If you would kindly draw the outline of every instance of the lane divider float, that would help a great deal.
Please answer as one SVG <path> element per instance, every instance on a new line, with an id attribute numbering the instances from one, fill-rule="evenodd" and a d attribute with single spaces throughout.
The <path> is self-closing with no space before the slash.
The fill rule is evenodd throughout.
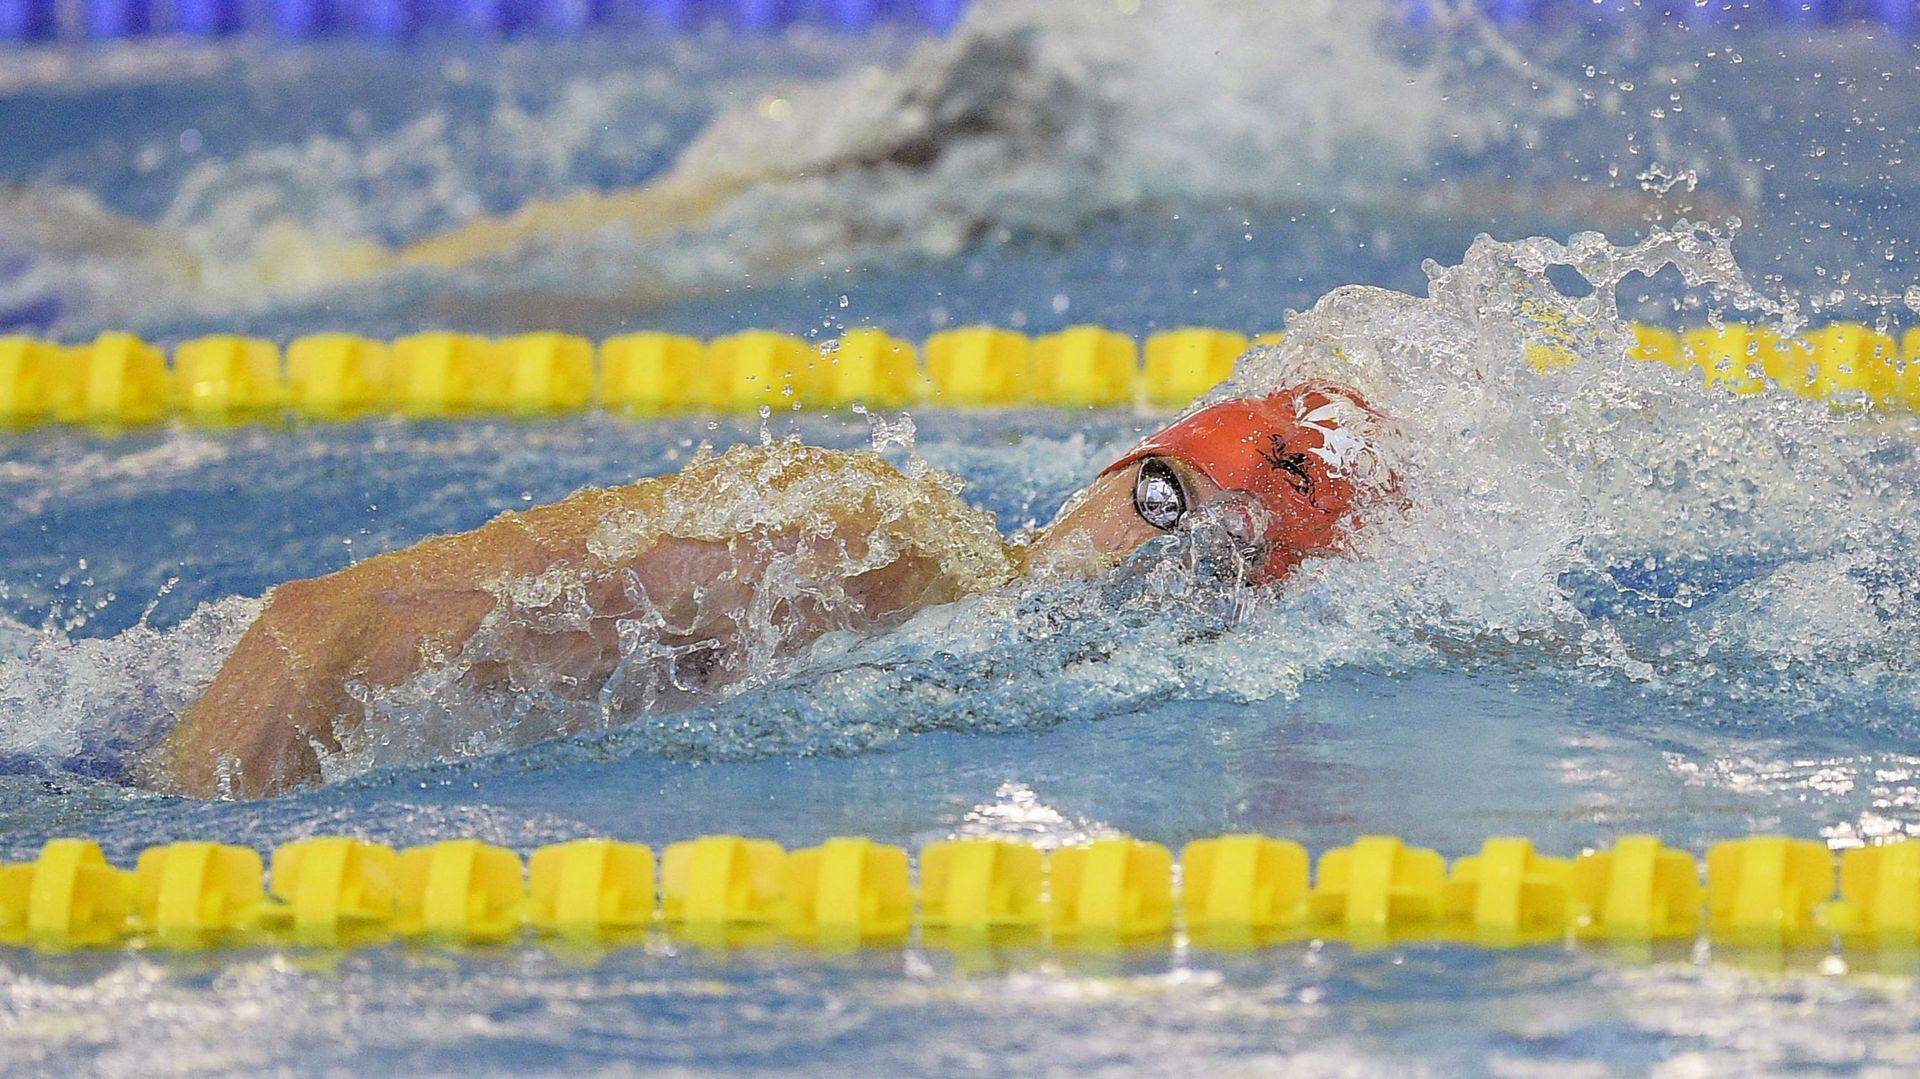
<path id="1" fill-rule="evenodd" d="M 22 337 L 0 337 L 0 427 L 19 430 L 57 422 L 119 431 L 174 420 L 201 426 L 350 420 L 378 414 L 432 421 L 485 416 L 541 417 L 601 410 L 619 415 L 750 414 L 762 408 L 869 406 L 1130 408 L 1163 411 L 1183 406 L 1227 377 L 1248 347 L 1280 341 L 1278 332 L 1254 337 L 1220 329 L 1184 328 L 1156 332 L 1142 341 L 1098 326 L 1078 326 L 1036 337 L 998 327 L 976 326 L 937 332 L 919 345 L 868 327 L 822 342 L 754 329 L 709 340 L 658 332 L 627 333 L 600 341 L 543 331 L 498 338 L 443 331 L 415 333 L 388 342 L 338 332 L 300 337 L 282 346 L 264 339 L 219 335 L 180 342 L 169 354 L 131 334 L 106 333 L 84 344 L 63 345 Z M 1692 370 L 1707 385 L 1741 395 L 1775 390 L 1905 412 L 1920 411 L 1920 328 L 1897 338 L 1862 324 L 1836 323 L 1787 338 L 1762 327 L 1733 324 L 1682 333 L 1637 325 L 1631 357 Z M 1576 361 L 1566 350 L 1533 344 L 1527 362 L 1543 371 Z"/>
<path id="2" fill-rule="evenodd" d="M 398 940 L 446 945 L 501 944 L 533 938 L 615 947 L 654 931 L 734 945 L 786 939 L 837 948 L 901 946 L 914 935 L 935 946 L 1013 937 L 1056 947 L 1158 940 L 1183 931 L 1197 943 L 1248 946 L 1304 939 L 1344 940 L 1360 948 L 1432 940 L 1501 948 L 1593 941 L 1637 942 L 1707 940 L 1733 949 L 1914 949 L 1920 946 L 1920 839 L 1847 850 L 1837 860 L 1821 842 L 1762 835 L 1714 844 L 1702 868 L 1690 853 L 1635 835 L 1570 859 L 1542 854 L 1524 837 L 1497 837 L 1449 865 L 1440 854 L 1391 836 L 1367 836 L 1311 859 L 1299 843 L 1257 835 L 1230 835 L 1190 842 L 1177 858 L 1161 844 L 1120 836 L 1047 852 L 1015 842 L 973 837 L 929 845 L 914 860 L 904 848 L 849 836 L 790 852 L 765 839 L 717 835 L 670 844 L 657 859 L 649 846 L 607 839 L 582 839 L 540 847 L 525 863 L 516 851 L 465 838 L 400 850 L 348 837 L 317 837 L 284 844 L 266 862 L 252 849 L 210 842 L 178 842 L 143 850 L 131 872 L 109 864 L 94 840 L 51 839 L 32 862 L 0 866 L 0 945 L 54 952 L 135 944 L 159 948 L 274 947 L 340 948 Z"/>

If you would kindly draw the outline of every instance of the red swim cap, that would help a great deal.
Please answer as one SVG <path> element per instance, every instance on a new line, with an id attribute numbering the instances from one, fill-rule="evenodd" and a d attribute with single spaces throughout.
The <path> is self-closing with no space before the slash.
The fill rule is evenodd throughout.
<path id="1" fill-rule="evenodd" d="M 1342 428 L 1337 401 L 1371 412 L 1356 394 L 1312 386 L 1299 386 L 1260 398 L 1226 402 L 1205 408 L 1148 438 L 1102 472 L 1103 477 L 1148 457 L 1166 457 L 1185 462 L 1222 488 L 1247 493 L 1267 510 L 1263 579 L 1278 580 L 1309 555 L 1336 546 L 1338 521 L 1355 505 L 1355 488 L 1351 471 L 1367 449 L 1356 433 Z"/>

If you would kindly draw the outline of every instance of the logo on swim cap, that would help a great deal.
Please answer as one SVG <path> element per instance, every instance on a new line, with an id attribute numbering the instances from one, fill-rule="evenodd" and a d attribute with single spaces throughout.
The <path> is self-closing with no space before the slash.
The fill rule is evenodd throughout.
<path id="1" fill-rule="evenodd" d="M 1262 579 L 1281 578 L 1308 555 L 1336 547 L 1339 521 L 1355 505 L 1355 479 L 1364 479 L 1376 464 L 1373 448 L 1351 423 L 1372 412 L 1355 394 L 1306 384 L 1260 398 L 1229 401 L 1203 408 L 1148 438 L 1101 473 L 1107 475 L 1151 456 L 1181 460 L 1223 489 L 1247 493 L 1266 511 Z"/>

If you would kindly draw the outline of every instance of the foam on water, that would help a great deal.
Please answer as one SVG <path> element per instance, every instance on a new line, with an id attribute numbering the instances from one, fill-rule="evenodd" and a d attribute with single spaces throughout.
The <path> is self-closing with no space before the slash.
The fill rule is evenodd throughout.
<path id="1" fill-rule="evenodd" d="M 78 329 L 295 308 L 320 296 L 357 306 L 393 292 L 434 296 L 435 309 L 484 318 L 485 297 L 542 292 L 644 305 L 819 268 L 953 255 L 989 236 L 1071 236 L 1099 215 L 1161 202 L 1216 200 L 1404 208 L 1451 192 L 1407 180 L 1435 162 L 1539 138 L 1540 127 L 1580 111 L 1573 86 L 1540 76 L 1474 25 L 1471 64 L 1440 48 L 1424 59 L 1381 45 L 1396 25 L 1399 4 L 1318 0 L 1276 7 L 1228 0 L 1147 4 L 1128 14 L 1108 5 L 984 0 L 951 37 L 922 44 L 896 67 L 860 63 L 839 78 L 782 85 L 764 76 L 713 70 L 691 54 L 637 70 L 587 71 L 555 82 L 538 58 L 506 53 L 482 74 L 458 59 L 425 77 L 445 82 L 444 97 L 402 123 L 347 129 L 220 154 L 198 151 L 177 172 L 156 221 L 133 222 L 80 190 L 43 186 L 0 199 L 16 265 L 0 284 L 0 310 L 55 303 L 54 323 Z M 449 101 L 488 94 L 490 108 L 455 108 Z M 704 113 L 713 119 L 688 142 L 688 120 Z"/>
<path id="2" fill-rule="evenodd" d="M 1430 296 L 1420 301 L 1374 289 L 1342 289 L 1294 321 L 1282 346 L 1247 359 L 1226 394 L 1329 373 L 1359 386 L 1400 428 L 1393 467 L 1401 477 L 1405 514 L 1358 531 L 1355 559 L 1327 564 L 1297 591 L 1395 643 L 1388 655 L 1416 645 L 1458 662 L 1547 667 L 1575 677 L 1623 679 L 1708 704 L 1735 698 L 1837 713 L 1876 702 L 1880 719 L 1910 730 L 1920 686 L 1899 655 L 1920 631 L 1912 610 L 1913 458 L 1908 422 L 1775 394 L 1745 398 L 1701 389 L 1691 376 L 1623 358 L 1628 331 L 1614 308 L 1614 291 L 1625 278 L 1674 268 L 1713 305 L 1790 329 L 1800 317 L 1792 302 L 1756 292 L 1734 262 L 1727 238 L 1693 228 L 1655 233 L 1634 247 L 1614 248 L 1592 234 L 1563 245 L 1537 238 L 1510 244 L 1483 238 L 1455 267 L 1429 266 Z M 1569 366 L 1536 371 L 1527 356 L 1542 345 L 1580 358 Z M 1546 276 L 1554 265 L 1580 271 L 1585 295 L 1565 295 Z"/>
<path id="3" fill-rule="evenodd" d="M 0 764 L 8 771 L 56 769 L 108 778 L 123 778 L 131 758 L 152 747 L 209 682 L 261 606 L 257 600 L 236 597 L 203 606 L 184 622 L 164 631 L 143 624 L 110 638 L 73 638 L 50 626 L 37 631 L 10 619 L 0 624 Z"/>
<path id="4" fill-rule="evenodd" d="M 1486 23 L 1443 4 L 1438 25 L 1410 35 L 1388 0 L 1262 4 L 1231 0 L 1116 5 L 982 0 L 952 36 L 911 47 L 886 38 L 852 61 L 834 39 L 798 34 L 761 54 L 749 43 L 577 53 L 515 47 L 481 58 L 432 51 L 394 93 L 376 54 L 222 56 L 271 120 L 283 97 L 342 94 L 341 116 L 293 139 L 281 127 L 225 138 L 218 110 L 180 137 L 56 158 L 32 184 L 0 193 L 0 322 L 80 333 L 108 325 L 166 332 L 265 317 L 305 329 L 344 309 L 371 329 L 403 331 L 431 322 L 520 329 L 541 318 L 602 332 L 666 306 L 732 290 L 941 259 L 1005 242 L 1046 245 L 1110 217 L 1225 204 L 1244 214 L 1249 235 L 1329 212 L 1356 230 L 1326 239 L 1329 258 L 1417 242 L 1420 222 L 1497 221 L 1509 229 L 1596 227 L 1622 237 L 1683 215 L 1742 216 L 1814 313 L 1902 310 L 1916 248 L 1884 212 L 1914 194 L 1897 162 L 1918 106 L 1898 95 L 1904 61 L 1896 44 L 1842 35 L 1791 53 L 1728 28 L 1508 41 Z M 133 157 L 114 196 L 90 188 L 101 157 Z M 369 85 L 364 97 L 327 81 L 330 65 Z M 209 78 L 204 52 L 180 62 L 181 79 Z"/>

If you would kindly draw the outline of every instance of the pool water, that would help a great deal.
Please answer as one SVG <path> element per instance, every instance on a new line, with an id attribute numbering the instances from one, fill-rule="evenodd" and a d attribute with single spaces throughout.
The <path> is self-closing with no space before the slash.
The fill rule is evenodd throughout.
<path id="1" fill-rule="evenodd" d="M 1000 589 L 866 640 L 830 639 L 805 660 L 698 710 L 529 747 L 470 744 L 339 760 L 325 786 L 244 805 L 160 797 L 129 785 L 130 763 L 215 670 L 267 588 L 576 490 L 674 470 L 699 450 L 769 437 L 862 448 L 876 429 L 855 412 L 637 421 L 596 415 L 559 420 L 8 435 L 0 466 L 0 860 L 26 858 L 50 835 L 93 835 L 121 865 L 152 843 L 203 837 L 258 847 L 335 833 L 403 845 L 467 836 L 520 849 L 602 833 L 655 844 L 726 831 L 802 846 L 845 833 L 916 847 L 957 835 L 1018 836 L 1050 847 L 1121 832 L 1173 845 L 1234 830 L 1295 838 L 1316 851 L 1384 831 L 1457 857 L 1504 833 L 1564 854 L 1640 831 L 1690 849 L 1765 830 L 1851 845 L 1909 833 L 1920 819 L 1918 420 L 1777 395 L 1735 399 L 1623 355 L 1624 316 L 1680 327 L 1715 319 L 1912 321 L 1914 48 L 1863 29 L 1652 31 L 1503 38 L 1473 20 L 1410 37 L 1366 5 L 1302 4 L 1287 14 L 1225 1 L 1135 11 L 983 3 L 949 43 L 824 38 L 440 47 L 432 53 L 143 45 L 101 55 L 20 57 L 4 77 L 1 211 L 0 308 L 12 325 L 66 337 L 122 326 L 166 340 L 204 331 L 664 328 L 709 335 L 754 325 L 822 335 L 868 323 L 909 335 L 980 320 L 1037 332 L 1085 320 L 1136 333 L 1185 323 L 1290 333 L 1235 373 L 1244 390 L 1315 372 L 1355 382 L 1401 429 L 1382 449 L 1406 499 L 1277 595 L 1253 598 L 1184 571 L 1178 542 L 1097 583 Z M 327 1071 L 701 1073 L 1220 1071 L 1318 1074 L 1906 1072 L 1920 1055 L 1913 971 L 1896 956 L 1410 945 L 1369 952 L 1305 941 L 1236 955 L 1173 942 L 1130 950 L 701 950 L 664 939 L 598 954 L 536 947 L 0 956 L 0 1061 L 18 1073 Z M 1007 532 L 1036 525 L 1161 415 L 1033 410 L 965 414 L 931 408 L 887 454 L 953 472 Z M 366 260 L 357 244 L 407 245 L 518 207 L 640 184 L 728 188 L 720 209 L 641 228 L 611 207 L 442 267 Z M 860 103 L 934 102 L 927 129 L 902 134 Z M 1572 366 L 1536 372 L 1521 357 L 1545 339 L 1579 355 Z"/>

